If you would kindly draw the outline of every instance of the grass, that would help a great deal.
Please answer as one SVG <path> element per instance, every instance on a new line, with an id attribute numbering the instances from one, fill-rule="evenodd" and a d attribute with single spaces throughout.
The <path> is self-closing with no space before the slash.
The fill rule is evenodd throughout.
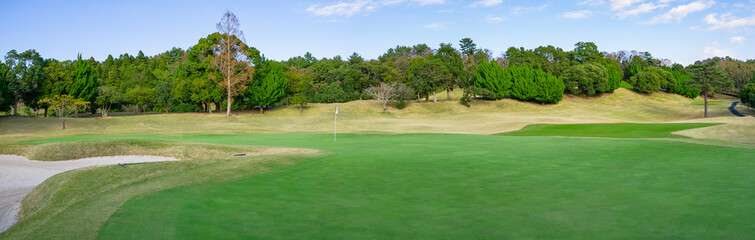
<path id="1" fill-rule="evenodd" d="M 115 239 L 297 238 L 358 239 L 476 238 L 615 239 L 660 238 L 737 239 L 755 235 L 750 225 L 754 217 L 755 178 L 751 173 L 755 167 L 750 159 L 755 150 L 640 139 L 599 139 L 432 134 L 369 135 L 363 134 L 344 134 L 334 143 L 330 134 L 263 134 L 244 135 L 138 136 L 145 141 L 174 141 L 215 144 L 232 144 L 319 149 L 330 154 L 307 159 L 291 156 L 286 164 L 267 164 L 264 171 L 251 170 L 246 166 L 256 158 L 216 161 L 211 164 L 179 167 L 186 162 L 137 165 L 132 168 L 102 168 L 59 175 L 44 184 L 42 188 L 63 188 L 61 197 L 87 195 L 46 218 L 34 214 L 0 237 L 4 239 L 88 238 Z M 93 182 L 106 186 L 119 181 L 131 182 L 118 187 L 87 189 Z M 142 189 L 147 186 L 189 181 L 176 186 Z M 70 137 L 46 141 L 76 141 L 93 137 Z M 146 176 L 118 171 L 134 171 L 146 175 L 157 171 L 159 176 Z M 115 174 L 114 180 L 99 176 Z M 238 177 L 216 179 L 227 174 Z M 251 176 L 238 173 L 252 171 Z"/>
<path id="2" fill-rule="evenodd" d="M 30 159 L 44 161 L 70 160 L 90 157 L 128 155 L 156 155 L 185 160 L 191 159 L 196 160 L 223 159 L 242 153 L 249 155 L 254 155 L 285 151 L 285 149 L 267 148 L 252 146 L 239 146 L 204 144 L 194 144 L 171 141 L 147 141 L 132 139 L 108 139 L 97 141 L 63 142 L 41 141 L 31 141 L 19 144 L 6 144 L 0 145 L 0 154 L 10 154 L 21 155 Z M 40 144 L 28 144 L 30 143 L 42 143 Z"/>
<path id="3" fill-rule="evenodd" d="M 665 123 L 661 124 L 635 123 L 615 123 L 613 124 L 539 124 L 529 125 L 518 131 L 502 133 L 497 135 L 510 136 L 553 136 L 576 137 L 595 137 L 618 138 L 686 138 L 688 137 L 671 133 L 689 129 L 721 125 L 712 123 L 677 123 L 669 124 Z"/>
<path id="4" fill-rule="evenodd" d="M 441 94 L 441 102 L 434 104 L 430 102 L 410 102 L 406 109 L 398 110 L 392 107 L 385 115 L 377 101 L 357 101 L 339 104 L 338 127 L 339 132 L 363 133 L 455 133 L 490 134 L 516 130 L 530 124 L 608 123 L 625 122 L 649 122 L 694 121 L 702 117 L 703 108 L 691 103 L 698 101 L 667 93 L 639 94 L 627 89 L 618 89 L 613 93 L 597 97 L 584 97 L 568 95 L 559 104 L 545 105 L 508 99 L 497 100 L 474 100 L 471 109 L 460 105 L 457 99 L 445 100 L 445 94 Z M 230 121 L 221 113 L 192 113 L 152 114 L 117 116 L 106 118 L 90 117 L 67 120 L 67 130 L 60 130 L 60 121 L 56 118 L 0 117 L 0 143 L 22 140 L 79 135 L 121 135 L 156 134 L 175 135 L 198 134 L 249 134 L 272 133 L 327 133 L 333 131 L 333 104 L 311 104 L 301 115 L 297 107 L 282 107 L 269 110 L 264 115 L 247 113 L 237 115 Z M 733 116 L 727 109 L 729 104 L 711 107 L 711 117 L 726 117 Z M 716 122 L 727 122 L 727 119 L 717 119 Z"/>
<path id="5" fill-rule="evenodd" d="M 171 188 L 199 183 L 227 181 L 253 175 L 269 172 L 274 167 L 294 164 L 294 159 L 303 159 L 303 155 L 318 156 L 313 151 L 301 149 L 268 148 L 253 146 L 240 146 L 139 139 L 139 143 L 127 145 L 127 140 L 109 140 L 36 144 L 9 144 L 3 147 L 6 153 L 29 155 L 22 151 L 28 148 L 43 155 L 30 154 L 46 160 L 55 160 L 90 156 L 90 147 L 102 148 L 104 152 L 115 154 L 124 149 L 130 154 L 164 155 L 193 160 L 132 165 L 126 167 L 114 166 L 96 167 L 65 172 L 52 177 L 37 187 L 23 200 L 21 214 L 22 220 L 5 232 L 0 233 L 0 239 L 93 239 L 103 222 L 128 199 L 140 195 Z M 247 156 L 233 158 L 233 154 L 247 152 Z M 50 152 L 66 152 L 52 157 Z"/>

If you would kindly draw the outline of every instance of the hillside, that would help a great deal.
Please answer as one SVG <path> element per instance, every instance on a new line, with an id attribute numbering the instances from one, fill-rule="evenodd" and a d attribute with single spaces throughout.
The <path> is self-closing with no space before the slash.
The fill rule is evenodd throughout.
<path id="1" fill-rule="evenodd" d="M 461 91 L 452 92 L 452 100 L 446 100 L 445 93 L 439 94 L 439 102 L 411 101 L 405 109 L 390 108 L 384 114 L 376 100 L 363 100 L 337 104 L 339 108 L 337 127 L 339 132 L 366 133 L 405 133 L 422 132 L 488 134 L 517 130 L 528 124 L 541 123 L 603 123 L 626 122 L 715 122 L 728 124 L 712 127 L 717 131 L 710 132 L 709 128 L 685 131 L 685 135 L 696 137 L 720 139 L 744 143 L 755 143 L 755 121 L 751 118 L 735 118 L 727 109 L 734 98 L 713 99 L 710 103 L 710 118 L 702 119 L 703 112 L 702 99 L 693 100 L 677 95 L 659 92 L 648 95 L 639 94 L 627 89 L 617 89 L 614 93 L 596 97 L 583 97 L 568 95 L 558 104 L 544 105 L 510 99 L 492 100 L 474 100 L 470 109 L 461 105 L 457 101 Z M 127 113 L 115 113 L 107 118 L 92 116 L 67 120 L 67 130 L 60 130 L 60 120 L 53 118 L 0 117 L 0 134 L 5 136 L 2 142 L 34 138 L 79 135 L 97 135 L 105 131 L 111 134 L 199 134 L 203 133 L 226 134 L 257 133 L 326 133 L 334 131 L 333 113 L 335 104 L 309 104 L 301 115 L 297 106 L 273 108 L 260 115 L 255 111 L 237 112 L 232 120 L 226 120 L 223 113 L 183 113 L 134 115 Z M 755 114 L 751 109 L 739 108 L 743 113 L 751 116 Z"/>

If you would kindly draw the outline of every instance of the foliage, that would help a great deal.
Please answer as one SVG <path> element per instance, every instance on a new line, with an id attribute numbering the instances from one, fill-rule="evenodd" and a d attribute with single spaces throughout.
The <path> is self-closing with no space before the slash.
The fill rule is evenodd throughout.
<path id="1" fill-rule="evenodd" d="M 16 115 L 18 110 L 18 104 L 23 101 L 27 107 L 37 108 L 39 103 L 39 98 L 43 95 L 41 85 L 45 76 L 43 69 L 44 61 L 40 55 L 34 50 L 28 50 L 18 54 L 15 50 L 10 50 L 5 57 L 5 64 L 8 68 L 8 72 L 5 79 L 7 90 L 11 93 L 14 112 L 13 114 Z"/>
<path id="2" fill-rule="evenodd" d="M 755 82 L 752 82 L 745 85 L 740 89 L 739 96 L 740 101 L 747 106 L 752 107 L 750 108 L 755 108 Z"/>
<path id="3" fill-rule="evenodd" d="M 700 95 L 701 90 L 694 85 L 693 80 L 683 69 L 675 69 L 667 69 L 667 71 L 671 71 L 674 80 L 676 81 L 676 85 L 671 87 L 667 89 L 667 92 L 672 93 L 678 94 L 693 99 Z"/>
<path id="4" fill-rule="evenodd" d="M 252 106 L 270 106 L 284 98 L 287 87 L 288 89 L 289 80 L 284 76 L 281 64 L 270 60 L 264 60 L 257 68 L 254 75 L 255 80 L 246 90 L 245 94 L 243 95 L 245 102 Z M 261 107 L 259 111 L 264 112 L 263 108 Z"/>
<path id="5" fill-rule="evenodd" d="M 69 94 L 74 97 L 80 99 L 90 102 L 96 102 L 99 84 L 99 80 L 97 75 L 95 69 L 85 61 L 82 58 L 81 54 L 79 54 L 75 63 L 75 73 L 73 83 L 70 87 Z"/>
<path id="6" fill-rule="evenodd" d="M 68 115 L 71 110 L 76 110 L 83 106 L 84 106 L 90 103 L 81 99 L 77 99 L 72 96 L 68 95 L 58 95 L 52 97 L 41 99 L 40 103 L 48 104 L 52 110 L 56 112 L 58 117 L 62 119 L 62 129 L 65 129 L 65 119 Z"/>
<path id="7" fill-rule="evenodd" d="M 8 87 L 9 83 L 7 82 L 8 76 L 9 71 L 6 65 L 0 61 L 0 112 L 5 112 L 11 109 L 12 102 L 13 98 L 12 93 Z"/>
<path id="8" fill-rule="evenodd" d="M 705 101 L 705 106 L 704 117 L 708 117 L 708 104 L 707 97 L 712 94 L 719 93 L 733 89 L 733 83 L 724 72 L 716 67 L 714 61 L 710 61 L 702 62 L 698 61 L 693 65 L 689 67 L 693 79 L 692 83 L 700 89 Z"/>
<path id="9" fill-rule="evenodd" d="M 199 107 L 197 105 L 186 103 L 181 103 L 172 107 L 171 106 L 171 111 L 174 112 L 195 112 L 200 111 Z"/>
<path id="10" fill-rule="evenodd" d="M 676 86 L 676 82 L 671 73 L 660 68 L 656 67 L 647 67 L 645 71 L 640 72 L 636 75 L 630 78 L 628 82 L 632 85 L 636 91 L 643 93 L 649 93 L 659 91 L 663 88 L 668 89 L 672 89 Z"/>
<path id="11" fill-rule="evenodd" d="M 513 98 L 527 101 L 533 101 L 541 103 L 557 103 L 562 99 L 565 86 L 562 80 L 550 74 L 538 69 L 534 69 L 526 66 L 510 66 L 505 69 L 505 74 L 511 76 L 513 83 L 511 90 L 511 95 Z"/>
<path id="12" fill-rule="evenodd" d="M 314 102 L 329 103 L 345 102 L 351 99 L 351 96 L 348 95 L 338 83 L 331 83 L 317 88 L 316 92 L 313 97 Z"/>
<path id="13" fill-rule="evenodd" d="M 566 88 L 573 94 L 594 95 L 601 93 L 610 92 L 614 90 L 609 84 L 609 77 L 607 69 L 602 65 L 592 62 L 581 64 L 573 67 L 568 71 L 566 73 L 563 80 Z"/>
<path id="14" fill-rule="evenodd" d="M 598 49 L 596 44 L 592 42 L 579 42 L 575 44 L 575 48 L 573 52 L 573 56 L 575 61 L 582 63 L 590 61 L 594 61 L 604 58 Z"/>
<path id="15" fill-rule="evenodd" d="M 512 83 L 511 75 L 505 73 L 504 69 L 494 61 L 481 63 L 477 68 L 477 73 L 474 84 L 475 87 L 489 90 L 493 95 L 488 97 L 496 99 L 502 98 L 510 94 L 510 91 Z"/>
<path id="16" fill-rule="evenodd" d="M 107 117 L 108 112 L 109 112 L 113 105 L 118 105 L 125 102 L 125 97 L 118 91 L 114 88 L 109 86 L 100 86 L 98 89 L 98 95 L 95 102 L 100 108 L 101 113 L 103 117 Z"/>
<path id="17" fill-rule="evenodd" d="M 453 78 L 452 73 L 437 59 L 433 59 L 428 61 L 424 61 L 420 60 L 412 62 L 412 66 L 410 69 L 410 76 L 409 74 L 410 85 L 419 95 L 428 97 L 431 92 L 433 95 L 433 100 L 437 102 L 437 98 L 435 95 L 435 91 L 441 89 L 442 86 Z"/>

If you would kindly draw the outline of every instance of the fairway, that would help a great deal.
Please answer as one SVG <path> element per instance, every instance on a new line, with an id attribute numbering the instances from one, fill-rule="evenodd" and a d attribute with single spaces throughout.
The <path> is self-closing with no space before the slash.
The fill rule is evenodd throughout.
<path id="1" fill-rule="evenodd" d="M 684 136 L 672 134 L 674 132 L 688 129 L 715 126 L 721 124 L 709 123 L 676 123 L 672 124 L 660 123 L 609 123 L 605 124 L 536 124 L 528 125 L 517 131 L 502 133 L 497 135 L 510 136 L 553 136 L 576 137 L 593 137 L 616 138 L 687 138 Z"/>
<path id="2" fill-rule="evenodd" d="M 620 140 L 432 134 L 380 135 L 342 135 L 335 144 L 328 134 L 289 135 L 211 135 L 170 137 L 150 136 L 185 141 L 313 148 L 331 152 L 330 156 L 305 160 L 296 165 L 279 167 L 270 173 L 229 182 L 209 183 L 177 188 L 137 197 L 129 201 L 110 218 L 99 231 L 98 238 L 105 239 L 320 238 L 334 239 L 503 238 L 602 238 L 606 239 L 669 238 L 738 239 L 753 235 L 751 225 L 755 211 L 750 199 L 755 198 L 752 156 L 755 150 L 647 140 Z"/>

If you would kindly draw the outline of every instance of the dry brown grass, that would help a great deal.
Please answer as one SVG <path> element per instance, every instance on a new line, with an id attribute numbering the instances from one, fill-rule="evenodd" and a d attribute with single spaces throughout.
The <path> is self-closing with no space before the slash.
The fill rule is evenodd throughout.
<path id="1" fill-rule="evenodd" d="M 517 130 L 526 125 L 540 123 L 610 123 L 633 122 L 680 122 L 695 121 L 728 123 L 718 128 L 727 129 L 732 122 L 732 127 L 745 131 L 743 141 L 755 142 L 751 136 L 753 131 L 737 125 L 752 122 L 755 118 L 736 119 L 727 108 L 735 98 L 712 99 L 709 110 L 712 118 L 702 120 L 703 110 L 701 97 L 693 100 L 678 95 L 663 93 L 654 93 L 650 95 L 639 94 L 627 89 L 618 89 L 613 93 L 597 97 L 584 97 L 568 95 L 558 104 L 544 105 L 510 99 L 492 100 L 474 100 L 471 109 L 460 105 L 457 100 L 459 91 L 453 93 L 452 100 L 445 100 L 445 92 L 439 96 L 440 103 L 410 101 L 407 108 L 401 110 L 390 107 L 387 113 L 383 113 L 380 104 L 375 100 L 356 101 L 339 104 L 338 132 L 367 133 L 451 133 L 488 134 Z M 334 104 L 310 104 L 300 115 L 298 107 L 282 107 L 269 110 L 264 114 L 238 113 L 230 120 L 226 120 L 223 113 L 209 114 L 203 113 L 155 114 L 92 118 L 69 119 L 67 125 L 69 129 L 59 130 L 60 120 L 52 118 L 30 118 L 0 117 L 0 143 L 21 140 L 78 135 L 193 134 L 320 133 L 332 132 Z M 720 132 L 728 136 L 712 134 L 704 136 L 718 139 L 735 139 L 739 137 L 725 131 Z M 739 107 L 744 114 L 755 115 L 753 111 L 744 107 Z"/>

